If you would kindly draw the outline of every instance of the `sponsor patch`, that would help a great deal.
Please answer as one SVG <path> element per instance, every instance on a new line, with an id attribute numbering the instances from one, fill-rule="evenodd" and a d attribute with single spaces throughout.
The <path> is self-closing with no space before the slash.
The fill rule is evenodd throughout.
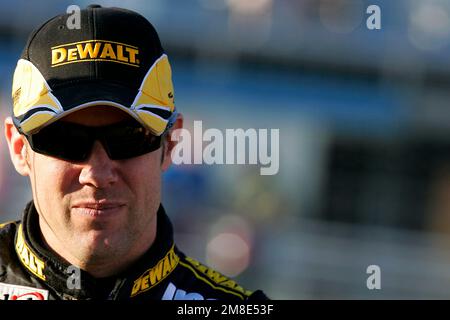
<path id="1" fill-rule="evenodd" d="M 0 283 L 0 300 L 48 300 L 48 291 L 46 290 L 23 286 L 10 284 Z"/>

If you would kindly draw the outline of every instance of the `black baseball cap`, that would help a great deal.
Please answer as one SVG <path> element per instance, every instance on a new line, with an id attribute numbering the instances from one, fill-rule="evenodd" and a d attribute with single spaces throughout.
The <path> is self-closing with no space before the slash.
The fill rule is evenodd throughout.
<path id="1" fill-rule="evenodd" d="M 103 105 L 121 109 L 129 114 L 156 135 L 161 135 L 169 127 L 176 117 L 171 70 L 168 58 L 163 49 L 156 30 L 147 19 L 134 11 L 118 8 L 105 8 L 98 5 L 92 5 L 80 11 L 80 29 L 70 28 L 67 22 L 71 15 L 67 14 L 59 15 L 49 20 L 32 33 L 17 64 L 14 76 L 12 90 L 14 123 L 23 134 L 33 134 L 45 126 L 75 111 L 97 105 Z"/>

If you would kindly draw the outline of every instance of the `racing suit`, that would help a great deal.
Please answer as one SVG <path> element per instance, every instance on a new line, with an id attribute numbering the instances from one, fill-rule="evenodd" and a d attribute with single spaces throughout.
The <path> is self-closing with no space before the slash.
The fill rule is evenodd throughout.
<path id="1" fill-rule="evenodd" d="M 194 300 L 213 299 L 242 301 L 243 300 L 264 300 L 268 297 L 260 290 L 253 292 L 244 289 L 235 282 L 216 271 L 183 254 L 174 244 L 172 225 L 161 205 L 157 212 L 157 233 L 154 243 L 143 256 L 124 272 L 108 278 L 94 278 L 86 272 L 68 264 L 44 245 L 39 227 L 38 215 L 33 202 L 29 202 L 25 210 L 22 220 L 0 225 L 0 300 L 17 300 L 22 299 L 47 300 L 121 300 L 125 299 L 142 300 Z"/>

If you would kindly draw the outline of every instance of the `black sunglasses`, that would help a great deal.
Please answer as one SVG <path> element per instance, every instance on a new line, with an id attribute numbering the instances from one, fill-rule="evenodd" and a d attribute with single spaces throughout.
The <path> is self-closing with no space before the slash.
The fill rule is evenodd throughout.
<path id="1" fill-rule="evenodd" d="M 60 121 L 55 122 L 45 127 L 35 134 L 25 135 L 31 147 L 35 152 L 70 161 L 79 162 L 83 162 L 89 158 L 94 142 L 97 140 L 101 142 L 106 152 L 111 160 L 120 160 L 135 157 L 157 150 L 161 144 L 161 136 L 155 136 L 136 121 L 132 120 L 106 126 L 96 127 L 85 126 L 68 122 Z"/>

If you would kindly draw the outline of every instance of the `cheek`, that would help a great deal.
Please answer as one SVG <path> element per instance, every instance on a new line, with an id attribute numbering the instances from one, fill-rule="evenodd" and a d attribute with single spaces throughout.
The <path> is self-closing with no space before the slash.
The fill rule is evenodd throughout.
<path id="1" fill-rule="evenodd" d="M 136 199 L 138 205 L 143 202 L 154 201 L 159 201 L 161 185 L 161 164 L 160 160 L 161 154 L 160 152 L 156 152 L 145 155 L 129 160 L 124 163 L 123 172 L 124 179 L 129 187 L 138 199 Z"/>
<path id="2" fill-rule="evenodd" d="M 34 189 L 34 194 L 40 198 L 44 198 L 48 200 L 53 199 L 60 201 L 64 195 L 76 189 L 75 183 L 77 172 L 66 162 L 39 154 L 35 154 L 31 160 L 31 176 L 30 174 L 31 183 Z"/>

